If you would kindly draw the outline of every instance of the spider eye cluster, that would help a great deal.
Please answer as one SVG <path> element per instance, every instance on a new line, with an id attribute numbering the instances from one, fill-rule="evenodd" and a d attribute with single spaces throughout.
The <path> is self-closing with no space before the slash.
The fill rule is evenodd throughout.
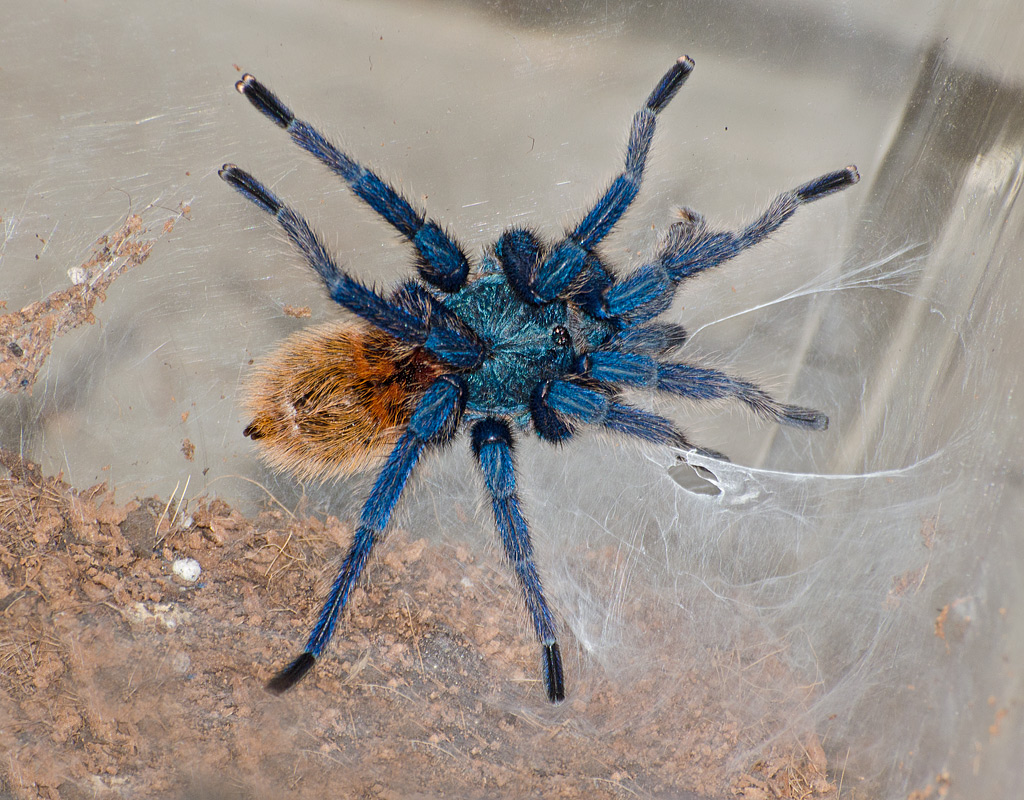
<path id="1" fill-rule="evenodd" d="M 555 325 L 552 329 L 551 335 L 553 343 L 559 347 L 568 348 L 572 346 L 572 338 L 567 328 L 562 325 Z"/>

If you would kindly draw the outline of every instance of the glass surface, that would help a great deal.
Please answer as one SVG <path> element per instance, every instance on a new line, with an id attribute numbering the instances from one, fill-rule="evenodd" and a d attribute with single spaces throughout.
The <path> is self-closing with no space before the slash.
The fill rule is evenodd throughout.
<path id="1" fill-rule="evenodd" d="M 669 314 L 691 333 L 681 358 L 756 379 L 784 400 L 825 410 L 830 430 L 817 434 L 765 424 L 734 407 L 658 402 L 701 445 L 729 454 L 732 464 L 693 457 L 710 484 L 670 452 L 592 436 L 557 450 L 522 437 L 521 481 L 550 595 L 574 650 L 572 719 L 533 707 L 515 713 L 601 738 L 671 705 L 682 676 L 712 653 L 736 655 L 720 687 L 743 734 L 731 746 L 739 769 L 787 737 L 818 733 L 843 797 L 898 797 L 948 784 L 958 797 L 1012 797 L 1024 781 L 1022 464 L 1023 210 L 1018 204 L 1024 148 L 1024 14 L 1013 0 L 977 7 L 965 2 L 612 3 L 309 3 L 17 5 L 8 11 L 0 40 L 4 109 L 0 130 L 0 298 L 10 313 L 71 284 L 69 269 L 87 261 L 94 242 L 137 212 L 157 242 L 148 260 L 112 283 L 91 324 L 60 338 L 31 392 L 0 397 L 0 443 L 81 488 L 107 480 L 120 497 L 218 496 L 251 511 L 272 495 L 290 509 L 307 499 L 318 514 L 352 517 L 366 493 L 367 479 L 303 486 L 262 466 L 241 431 L 247 422 L 238 399 L 251 363 L 293 330 L 340 316 L 272 222 L 221 183 L 216 170 L 229 160 L 253 171 L 310 218 L 354 275 L 381 286 L 409 273 L 409 252 L 390 230 L 232 89 L 242 69 L 266 81 L 290 106 L 399 186 L 477 253 L 511 223 L 555 235 L 581 213 L 620 168 L 630 117 L 673 59 L 686 52 L 697 69 L 659 123 L 643 193 L 603 251 L 623 269 L 650 251 L 678 205 L 695 208 L 721 226 L 741 226 L 778 192 L 852 162 L 860 168 L 860 185 L 801 210 L 771 241 L 685 286 Z M 408 530 L 500 558 L 465 439 L 424 465 L 398 517 Z M 629 700 L 615 711 L 597 701 L 597 686 Z M 440 755 L 431 785 L 440 795 L 448 766 Z M 505 625 L 526 627 L 511 595 Z M 628 783 L 637 796 L 658 796 L 656 785 Z"/>

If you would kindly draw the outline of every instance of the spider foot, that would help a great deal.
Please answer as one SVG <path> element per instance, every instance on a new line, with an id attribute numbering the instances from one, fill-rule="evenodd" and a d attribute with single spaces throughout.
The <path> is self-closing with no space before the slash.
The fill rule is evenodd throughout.
<path id="1" fill-rule="evenodd" d="M 844 189 L 859 182 L 860 176 L 856 167 L 851 165 L 841 170 L 826 174 L 797 188 L 793 193 L 803 202 L 811 202 L 825 196 Z"/>
<path id="2" fill-rule="evenodd" d="M 250 174 L 233 164 L 225 164 L 218 172 L 219 177 L 245 197 L 268 213 L 276 216 L 282 207 L 280 200 Z"/>
<path id="3" fill-rule="evenodd" d="M 789 424 L 814 430 L 827 430 L 829 422 L 828 416 L 817 410 L 795 406 L 784 406 L 782 409 L 782 421 Z"/>
<path id="4" fill-rule="evenodd" d="M 558 642 L 544 643 L 543 664 L 543 676 L 548 698 L 553 703 L 561 703 L 565 698 L 564 681 L 562 663 Z"/>
<path id="5" fill-rule="evenodd" d="M 663 77 L 646 101 L 645 107 L 657 113 L 663 109 L 673 98 L 694 68 L 694 61 L 688 56 L 683 56 L 678 58 L 676 62 L 672 67 Z"/>
<path id="6" fill-rule="evenodd" d="M 275 694 L 279 694 L 289 689 L 302 679 L 309 670 L 314 666 L 316 658 L 312 653 L 304 652 L 276 675 L 266 685 L 267 689 Z"/>
<path id="7" fill-rule="evenodd" d="M 291 110 L 286 106 L 268 89 L 252 75 L 247 73 L 235 85 L 236 90 L 248 99 L 254 107 L 280 127 L 286 130 L 295 118 Z"/>

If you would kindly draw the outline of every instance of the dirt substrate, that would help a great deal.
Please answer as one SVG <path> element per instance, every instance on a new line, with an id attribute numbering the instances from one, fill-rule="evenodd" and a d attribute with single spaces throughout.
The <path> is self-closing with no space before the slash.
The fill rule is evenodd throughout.
<path id="1" fill-rule="evenodd" d="M 194 502 L 187 513 L 155 498 L 119 502 L 105 484 L 79 491 L 4 452 L 0 490 L 0 798 L 422 798 L 547 797 L 552 798 L 835 797 L 839 776 L 829 773 L 821 746 L 813 735 L 782 753 L 737 767 L 734 757 L 745 735 L 720 699 L 713 663 L 681 677 L 652 704 L 643 681 L 602 682 L 600 669 L 585 670 L 589 689 L 556 708 L 547 704 L 537 678 L 538 652 L 515 605 L 515 587 L 492 553 L 478 554 L 393 531 L 352 600 L 330 651 L 299 686 L 279 698 L 266 692 L 263 684 L 299 648 L 352 530 L 337 519 L 298 518 L 273 507 L 250 519 L 216 498 Z M 174 573 L 174 562 L 184 557 L 198 560 L 203 572 L 192 584 Z M 578 682 L 585 660 L 569 642 L 566 671 Z M 593 720 L 616 721 L 595 730 Z"/>

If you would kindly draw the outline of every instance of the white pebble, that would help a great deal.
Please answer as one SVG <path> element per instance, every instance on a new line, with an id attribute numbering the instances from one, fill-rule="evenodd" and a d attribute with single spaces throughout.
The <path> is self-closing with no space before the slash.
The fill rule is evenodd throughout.
<path id="1" fill-rule="evenodd" d="M 88 278 L 88 274 L 86 270 L 79 266 L 68 269 L 67 273 L 69 278 L 74 285 L 82 284 Z"/>
<path id="2" fill-rule="evenodd" d="M 174 561 L 172 565 L 172 572 L 183 580 L 189 583 L 195 582 L 199 577 L 201 573 L 201 567 L 198 561 L 192 558 L 179 558 Z"/>

